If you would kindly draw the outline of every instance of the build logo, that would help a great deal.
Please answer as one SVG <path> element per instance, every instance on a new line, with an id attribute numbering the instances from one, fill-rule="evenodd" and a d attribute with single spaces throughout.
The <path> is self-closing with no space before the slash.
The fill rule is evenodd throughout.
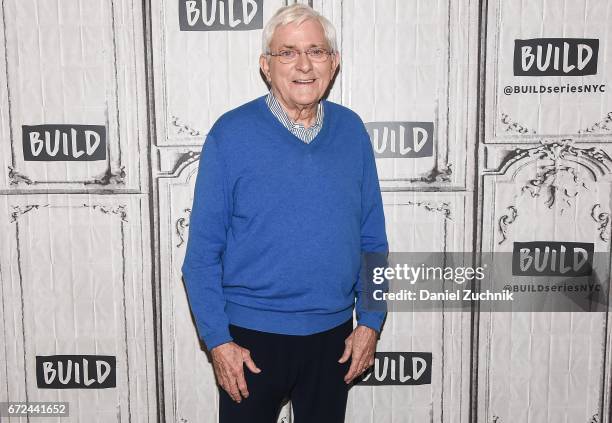
<path id="1" fill-rule="evenodd" d="M 241 31 L 259 29 L 263 28 L 263 0 L 179 0 L 179 26 L 181 31 Z"/>
<path id="2" fill-rule="evenodd" d="M 422 385 L 431 384 L 431 376 L 432 352 L 375 352 L 375 364 L 370 370 L 355 380 L 356 385 L 371 386 L 381 385 L 385 386 L 392 385 Z"/>
<path id="3" fill-rule="evenodd" d="M 433 122 L 367 122 L 365 126 L 371 141 L 376 158 L 410 158 L 433 157 L 434 132 L 434 126 Z"/>
<path id="4" fill-rule="evenodd" d="M 594 247 L 593 243 L 547 241 L 537 241 L 533 242 L 514 242 L 513 247 L 512 276 L 558 276 L 573 277 L 588 276 L 592 274 Z"/>
<path id="5" fill-rule="evenodd" d="M 36 356 L 36 377 L 37 387 L 41 389 L 97 389 L 112 388 L 116 387 L 116 357 L 107 355 L 53 355 L 49 356 Z"/>
<path id="6" fill-rule="evenodd" d="M 539 38 L 537 39 L 515 40 L 513 69 L 515 76 L 574 76 L 595 75 L 597 72 L 599 39 L 555 38 Z"/>
<path id="7" fill-rule="evenodd" d="M 25 161 L 97 161 L 106 159 L 106 126 L 95 125 L 46 124 L 48 125 L 22 125 L 23 156 Z"/>

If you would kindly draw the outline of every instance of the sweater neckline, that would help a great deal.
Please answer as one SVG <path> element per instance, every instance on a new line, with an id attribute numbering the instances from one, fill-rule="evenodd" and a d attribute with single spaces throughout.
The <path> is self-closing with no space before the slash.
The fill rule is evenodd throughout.
<path id="1" fill-rule="evenodd" d="M 318 134 L 314 137 L 310 143 L 306 143 L 294 134 L 280 122 L 276 116 L 272 112 L 267 105 L 265 100 L 266 95 L 257 98 L 257 102 L 265 118 L 272 122 L 276 129 L 282 132 L 287 136 L 291 137 L 292 140 L 302 145 L 302 148 L 315 148 L 322 143 L 321 139 L 326 137 L 330 124 L 330 109 L 329 104 L 325 99 L 321 99 L 324 109 L 323 122 Z"/>

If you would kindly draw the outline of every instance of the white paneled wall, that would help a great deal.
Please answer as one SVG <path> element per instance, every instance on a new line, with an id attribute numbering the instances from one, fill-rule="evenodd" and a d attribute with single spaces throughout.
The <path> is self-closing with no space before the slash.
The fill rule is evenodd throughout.
<path id="1" fill-rule="evenodd" d="M 155 414 L 155 358 L 151 312 L 150 258 L 146 248 L 150 243 L 148 231 L 143 231 L 143 196 L 123 195 L 109 196 L 72 194 L 2 196 L 0 206 L 5 219 L 1 220 L 3 239 L 0 267 L 2 267 L 4 371 L 3 398 L 13 401 L 66 401 L 70 403 L 70 421 L 88 421 L 105 422 L 116 420 L 146 422 Z M 59 354 L 111 355 L 116 357 L 116 389 L 38 389 L 37 384 L 35 357 Z"/>
<path id="2" fill-rule="evenodd" d="M 597 66 L 597 74 L 580 77 L 570 76 L 546 76 L 537 80 L 538 85 L 562 86 L 582 84 L 597 85 L 610 84 L 612 53 L 608 43 L 612 40 L 607 23 L 612 16 L 612 10 L 607 0 L 575 0 L 563 3 L 542 1 L 522 2 L 509 2 L 493 0 L 488 2 L 486 76 L 486 110 L 489 117 L 485 120 L 486 136 L 485 142 L 507 142 L 516 143 L 535 142 L 542 137 L 576 137 L 576 141 L 609 140 L 609 128 L 604 124 L 611 118 L 607 115 L 612 109 L 612 97 L 610 87 L 604 88 L 604 92 L 597 95 L 589 95 L 577 92 L 567 93 L 516 95 L 506 95 L 503 90 L 504 86 L 517 84 L 534 85 L 534 78 L 523 76 L 513 77 L 513 47 L 515 39 L 552 38 L 583 38 L 599 40 L 599 52 Z M 543 51 L 541 63 L 545 62 L 547 51 Z M 563 54 L 558 60 L 563 63 Z M 551 50 L 551 61 L 555 60 Z"/>
<path id="3" fill-rule="evenodd" d="M 410 386 L 355 386 L 350 390 L 347 411 L 347 422 L 407 422 L 438 421 L 468 422 L 469 402 L 470 365 L 469 361 L 471 316 L 468 312 L 398 311 L 389 314 L 378 345 L 378 351 L 411 351 L 432 353 L 432 385 Z M 465 251 L 470 242 L 465 239 L 465 229 L 471 216 L 471 197 L 463 193 L 430 193 L 386 192 L 383 197 L 390 252 Z"/>
<path id="4" fill-rule="evenodd" d="M 483 120 L 484 136 L 479 155 L 481 182 L 479 216 L 480 248 L 481 252 L 511 252 L 515 241 L 556 241 L 593 243 L 595 251 L 607 256 L 610 252 L 610 228 L 608 220 L 611 204 L 610 174 L 612 170 L 609 117 L 612 108 L 609 91 L 580 92 L 578 87 L 607 85 L 610 81 L 610 34 L 605 24 L 611 12 L 608 1 L 535 2 L 504 2 L 492 0 L 487 2 L 486 19 L 485 78 L 480 85 L 485 94 Z M 479 420 L 490 422 L 536 421 L 599 422 L 610 421 L 610 313 L 481 313 L 479 324 L 477 413 Z M 594 39 L 598 42 L 597 73 L 585 76 L 547 75 L 537 77 L 516 75 L 515 41 L 541 38 Z M 540 57 L 534 47 L 534 67 L 568 69 L 572 63 L 562 64 L 571 56 L 562 49 L 550 51 L 550 62 L 546 67 L 547 49 L 542 48 Z M 609 293 L 610 273 L 608 264 L 601 271 L 600 279 Z M 541 87 L 559 91 L 533 93 Z M 575 92 L 563 92 L 561 87 L 573 87 Z M 527 92 L 517 94 L 517 87 Z"/>
<path id="5" fill-rule="evenodd" d="M 375 1 L 343 0 L 341 25 L 343 66 L 341 71 L 342 103 L 356 111 L 365 122 L 386 121 L 433 122 L 435 142 L 434 155 L 426 158 L 404 158 L 379 160 L 377 164 L 382 188 L 413 190 L 423 187 L 466 187 L 472 185 L 473 174 L 471 153 L 474 149 L 477 63 L 478 3 L 473 1 L 409 1 L 389 0 Z"/>
<path id="6" fill-rule="evenodd" d="M 495 417 L 500 421 L 589 421 L 595 415 L 601 420 L 601 409 L 606 410 L 609 399 L 604 377 L 610 366 L 606 345 L 609 334 L 607 313 L 561 312 L 482 313 L 479 334 L 479 416 L 489 422 Z M 603 231 L 594 211 L 611 209 L 610 169 L 612 162 L 602 149 L 582 145 L 573 147 L 552 144 L 531 148 L 525 157 L 509 156 L 501 169 L 485 171 L 483 189 L 483 215 L 491 218 L 483 229 L 482 252 L 512 252 L 513 241 L 543 240 L 595 243 L 595 251 L 610 254 L 608 228 Z M 600 270 L 603 283 L 610 284 L 609 267 Z"/>
<path id="7" fill-rule="evenodd" d="M 1 63 L 3 79 L 0 130 L 4 141 L 0 145 L 0 160 L 3 170 L 0 174 L 0 190 L 11 192 L 18 190 L 79 190 L 86 189 L 139 190 L 146 191 L 147 173 L 146 164 L 146 102 L 144 66 L 142 51 L 143 35 L 141 2 L 130 0 L 87 1 L 73 0 L 58 2 L 31 0 L 4 1 L 2 9 L 4 42 L 0 46 L 0 53 L 5 59 Z M 39 125 L 43 124 L 101 125 L 106 127 L 107 140 L 106 159 L 99 161 L 51 161 L 45 162 L 24 160 L 22 144 L 22 125 Z"/>
<path id="8" fill-rule="evenodd" d="M 1 2 L 0 65 L 0 322 L 0 401 L 69 401 L 71 417 L 36 421 L 214 423 L 218 414 L 218 393 L 209 357 L 197 337 L 184 289 L 181 272 L 201 145 L 219 115 L 268 91 L 258 71 L 262 30 L 180 30 L 181 0 L 5 0 Z M 416 122 L 431 124 L 432 153 L 423 157 L 377 157 L 391 252 L 464 252 L 478 260 L 482 253 L 512 252 L 514 241 L 568 241 L 593 243 L 597 252 L 610 255 L 612 121 L 609 19 L 612 7 L 607 0 L 542 1 L 408 0 L 302 0 L 327 16 L 336 26 L 342 64 L 328 99 L 355 109 L 369 128 L 400 128 Z M 475 304 L 473 311 L 390 312 L 378 346 L 380 352 L 431 352 L 431 384 L 378 386 L 356 385 L 349 392 L 347 423 L 476 423 L 610 423 L 612 323 L 609 313 L 484 313 Z M 540 38 L 597 39 L 597 73 L 583 76 L 515 76 L 515 41 Z M 36 355 L 110 355 L 116 358 L 116 387 L 101 389 L 42 389 L 37 386 Z M 105 128 L 104 160 L 30 160 L 24 151 L 33 145 L 24 125 L 94 125 Z M 514 93 L 514 86 L 580 86 L 600 86 L 596 93 Z M 263 23 L 289 0 L 261 0 Z M 292 422 L 290 402 L 282 407 L 278 422 Z M 609 286 L 609 266 L 601 272 Z"/>

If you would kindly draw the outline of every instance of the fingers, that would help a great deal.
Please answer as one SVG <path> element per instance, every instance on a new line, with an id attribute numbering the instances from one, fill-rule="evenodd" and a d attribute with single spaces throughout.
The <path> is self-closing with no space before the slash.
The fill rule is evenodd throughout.
<path id="1" fill-rule="evenodd" d="M 350 367 L 347 373 L 344 378 L 345 383 L 349 383 L 361 373 L 365 366 L 365 363 L 362 356 L 361 352 L 353 351 L 353 354 Z"/>
<path id="2" fill-rule="evenodd" d="M 244 374 L 244 372 L 242 365 L 236 375 L 236 379 L 239 391 L 244 398 L 248 398 L 249 394 Z M 241 348 L 241 352 L 242 356 L 243 364 L 246 365 L 249 370 L 254 373 L 260 373 L 261 371 L 255 364 L 251 357 L 249 350 L 245 348 Z"/>
<path id="3" fill-rule="evenodd" d="M 344 378 L 345 383 L 350 383 L 354 378 L 360 374 L 362 369 L 364 365 L 363 358 L 364 352 L 362 348 L 358 345 L 353 345 L 351 342 L 351 364 L 347 373 Z"/>
<path id="4" fill-rule="evenodd" d="M 344 363 L 350 358 L 352 350 L 352 335 L 345 340 L 345 348 L 343 353 L 341 357 L 338 361 L 340 363 Z"/>
<path id="5" fill-rule="evenodd" d="M 240 403 L 243 398 L 247 398 L 249 394 L 244 372 L 244 364 L 254 373 L 262 372 L 255 364 L 250 355 L 250 351 L 232 342 L 213 351 L 213 365 L 219 384 L 235 402 Z"/>
<path id="6" fill-rule="evenodd" d="M 231 378 L 229 382 L 227 388 L 225 388 L 226 391 L 235 402 L 240 403 L 242 399 L 240 392 L 235 378 Z"/>
<path id="7" fill-rule="evenodd" d="M 357 377 L 365 372 L 368 368 L 374 364 L 374 357 L 376 338 L 372 336 L 374 331 L 369 328 L 358 326 L 347 340 L 352 342 L 346 342 L 345 352 L 342 358 L 343 358 L 347 355 L 347 350 L 350 346 L 350 352 L 348 353 L 351 357 L 351 364 L 347 373 L 344 378 L 345 383 L 350 383 Z"/>
<path id="8" fill-rule="evenodd" d="M 219 384 L 224 391 L 231 397 L 233 401 L 240 403 L 242 399 L 241 390 L 239 386 L 238 379 L 239 378 L 235 376 L 236 372 L 234 370 L 226 368 L 222 366 L 215 366 L 215 371 L 218 375 Z M 244 384 L 243 389 L 246 388 L 246 384 Z M 247 395 L 248 397 L 248 390 Z"/>
<path id="9" fill-rule="evenodd" d="M 239 390 L 235 381 L 226 371 L 226 369 L 219 365 L 214 362 L 214 369 L 217 376 L 218 382 L 220 386 L 234 401 L 239 402 L 241 399 L 240 395 Z"/>
<path id="10" fill-rule="evenodd" d="M 260 373 L 261 369 L 258 368 L 255 363 L 252 359 L 250 353 L 250 351 L 244 348 L 242 350 L 243 361 L 246 366 L 251 372 L 256 373 Z"/>
<path id="11" fill-rule="evenodd" d="M 238 389 L 240 393 L 245 399 L 248 398 L 249 394 L 247 387 L 247 386 L 243 371 L 240 371 L 236 377 L 236 382 Z M 239 398 L 238 403 L 242 399 L 239 395 Z"/>

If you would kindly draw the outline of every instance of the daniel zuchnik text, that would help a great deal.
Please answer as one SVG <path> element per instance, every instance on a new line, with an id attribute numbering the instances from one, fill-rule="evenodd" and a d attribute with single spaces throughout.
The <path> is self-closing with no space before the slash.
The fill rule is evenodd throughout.
<path id="1" fill-rule="evenodd" d="M 381 290 L 373 290 L 373 297 L 375 301 L 415 301 L 419 300 L 428 301 L 469 301 L 473 300 L 488 301 L 512 301 L 514 293 L 508 291 L 496 292 L 492 292 L 488 290 L 481 292 L 475 292 L 469 289 L 451 291 L 447 290 L 443 292 L 434 292 L 424 289 L 419 289 L 417 297 L 417 292 L 403 289 L 398 292 L 384 292 Z"/>
<path id="2" fill-rule="evenodd" d="M 422 265 L 417 267 L 398 264 L 394 267 L 374 267 L 372 282 L 378 286 L 386 281 L 394 279 L 406 281 L 413 285 L 419 280 L 452 280 L 458 284 L 462 284 L 468 280 L 481 280 L 485 278 L 484 267 L 439 267 Z M 506 290 L 499 292 L 492 292 L 488 290 L 477 292 L 470 289 L 454 290 L 445 290 L 441 292 L 435 292 L 425 289 L 414 291 L 403 289 L 397 292 L 384 292 L 381 288 L 373 291 L 372 296 L 375 301 L 470 301 L 474 300 L 487 301 L 514 301 L 513 293 Z"/>

